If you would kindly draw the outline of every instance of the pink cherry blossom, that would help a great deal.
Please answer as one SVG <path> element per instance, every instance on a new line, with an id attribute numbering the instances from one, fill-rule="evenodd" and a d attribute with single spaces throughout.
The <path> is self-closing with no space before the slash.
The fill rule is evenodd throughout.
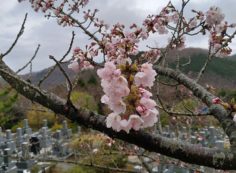
<path id="1" fill-rule="evenodd" d="M 189 23 L 189 28 L 191 29 L 197 26 L 197 18 L 193 18 Z"/>
<path id="2" fill-rule="evenodd" d="M 144 122 L 140 116 L 133 114 L 134 115 L 130 115 L 128 122 L 128 126 L 132 127 L 132 129 L 137 130 L 135 131 L 139 130 Z"/>
<path id="3" fill-rule="evenodd" d="M 147 110 L 146 114 L 142 116 L 141 117 L 144 122 L 142 125 L 143 128 L 150 127 L 152 127 L 158 120 L 157 115 L 158 117 L 159 113 L 157 109 L 150 109 L 148 110 Z"/>
<path id="4" fill-rule="evenodd" d="M 225 14 L 221 13 L 221 11 L 219 7 L 212 6 L 214 7 L 212 7 L 207 11 L 206 16 L 206 23 L 210 26 L 217 25 L 221 23 L 224 19 L 224 15 Z"/>
<path id="5" fill-rule="evenodd" d="M 152 109 L 156 106 L 156 102 L 153 100 L 149 98 L 142 97 L 140 100 L 140 104 L 142 105 L 147 109 Z"/>
<path id="6" fill-rule="evenodd" d="M 112 113 L 108 115 L 106 119 L 106 124 L 107 128 L 112 128 L 114 130 L 119 132 L 121 129 L 120 123 L 121 119 L 120 115 L 119 115 L 115 113 Z"/>
<path id="7" fill-rule="evenodd" d="M 80 67 L 77 61 L 78 60 L 73 60 L 68 66 L 68 68 L 72 70 L 77 73 L 78 72 L 80 71 Z"/>
<path id="8" fill-rule="evenodd" d="M 147 87 L 151 88 L 153 85 L 155 79 L 156 73 L 154 69 L 153 71 L 152 64 L 148 63 L 143 63 L 145 64 L 142 64 L 141 68 L 141 72 L 139 72 L 135 75 L 134 80 L 136 85 L 139 86 L 143 87 Z"/>
<path id="9" fill-rule="evenodd" d="M 147 98 L 148 98 L 152 97 L 152 93 L 147 90 L 145 90 L 145 89 L 140 87 L 139 89 L 139 93 L 140 93 L 142 97 Z"/>
<path id="10" fill-rule="evenodd" d="M 122 76 L 120 69 L 117 69 L 114 63 L 115 62 L 108 62 L 110 61 L 106 62 L 104 68 L 96 70 L 98 75 L 101 79 L 101 85 L 105 94 L 101 99 L 101 102 L 107 104 L 110 109 L 116 114 L 125 113 L 126 109 L 126 105 L 122 99 L 124 97 L 128 95 L 130 91 L 128 87 L 128 83 L 125 77 Z"/>

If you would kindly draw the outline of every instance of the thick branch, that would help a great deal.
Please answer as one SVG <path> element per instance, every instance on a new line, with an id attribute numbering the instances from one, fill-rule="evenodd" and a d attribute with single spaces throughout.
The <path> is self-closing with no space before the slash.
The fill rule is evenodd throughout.
<path id="1" fill-rule="evenodd" d="M 187 88 L 192 91 L 194 95 L 200 99 L 207 105 L 211 108 L 209 113 L 211 114 L 218 120 L 225 132 L 228 136 L 230 140 L 231 146 L 232 149 L 236 149 L 236 124 L 232 119 L 232 117 L 228 116 L 229 113 L 220 105 L 215 105 L 212 103 L 212 99 L 216 97 L 200 85 L 198 84 L 193 80 L 188 77 L 182 73 L 178 71 L 175 71 L 169 68 L 164 68 L 156 66 L 155 69 L 156 70 L 158 74 L 170 77 L 170 78 L 174 79 L 185 86 Z"/>
<path id="2" fill-rule="evenodd" d="M 149 134 L 143 131 L 131 131 L 128 135 L 125 131 L 116 132 L 111 129 L 106 127 L 105 122 L 105 117 L 101 115 L 95 113 L 82 108 L 76 108 L 72 105 L 66 104 L 66 101 L 60 98 L 53 94 L 42 90 L 25 81 L 13 73 L 6 65 L 3 61 L 0 61 L 0 75 L 13 87 L 20 93 L 29 99 L 33 100 L 57 113 L 65 116 L 74 122 L 99 131 L 104 133 L 113 138 L 117 138 L 136 145 L 145 149 L 152 152 L 155 152 L 181 160 L 185 162 L 207 166 L 220 169 L 236 169 L 236 153 L 229 151 L 221 151 L 217 149 L 209 149 L 191 144 L 188 144 L 163 137 L 159 135 L 155 136 Z"/>

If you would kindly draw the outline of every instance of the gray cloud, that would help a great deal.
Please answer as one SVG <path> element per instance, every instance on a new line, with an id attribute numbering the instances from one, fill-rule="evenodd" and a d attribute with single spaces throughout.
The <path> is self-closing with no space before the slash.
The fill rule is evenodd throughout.
<path id="1" fill-rule="evenodd" d="M 2 0 L 0 8 L 0 43 L 0 51 L 3 52 L 10 46 L 16 35 L 19 29 L 25 13 L 28 12 L 29 16 L 27 22 L 24 34 L 13 51 L 9 55 L 6 60 L 9 65 L 15 70 L 23 66 L 32 55 L 38 44 L 42 45 L 37 58 L 33 64 L 34 70 L 40 70 L 53 64 L 53 62 L 48 59 L 48 55 L 53 55 L 59 58 L 64 54 L 70 41 L 72 28 L 58 26 L 56 21 L 52 19 L 48 20 L 44 18 L 42 13 L 37 13 L 32 10 L 28 2 L 24 2 L 19 4 L 16 0 L 12 1 Z M 93 8 L 97 8 L 100 10 L 99 17 L 107 23 L 111 25 L 119 22 L 128 25 L 135 23 L 141 24 L 145 17 L 149 14 L 157 13 L 169 1 L 165 0 L 144 0 L 91 0 L 89 7 Z M 212 5 L 219 6 L 226 15 L 227 20 L 232 23 L 236 22 L 236 17 L 234 8 L 236 4 L 236 0 L 229 0 L 225 1 L 219 0 L 207 0 L 203 1 L 195 0 L 191 0 L 187 9 L 185 15 L 191 16 L 191 9 L 194 8 L 205 11 Z M 201 37 L 199 38 L 188 38 L 186 43 L 190 46 L 206 48 L 209 40 L 205 37 Z M 76 32 L 75 46 L 83 46 L 88 42 L 88 38 L 80 30 Z M 166 41 L 166 37 L 153 37 L 150 42 L 143 42 L 142 47 L 148 44 L 161 46 L 163 44 L 163 40 Z M 180 6 L 181 0 L 173 0 L 172 2 L 178 7 Z M 233 52 L 236 53 L 236 43 L 235 40 L 232 44 Z"/>

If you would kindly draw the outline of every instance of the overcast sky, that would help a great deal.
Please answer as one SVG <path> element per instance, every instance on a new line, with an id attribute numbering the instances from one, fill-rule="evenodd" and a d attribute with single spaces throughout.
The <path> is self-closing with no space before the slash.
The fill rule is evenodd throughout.
<path id="1" fill-rule="evenodd" d="M 7 64 L 15 70 L 24 65 L 32 56 L 38 44 L 42 44 L 36 60 L 33 63 L 33 69 L 36 71 L 43 69 L 53 64 L 53 62 L 47 58 L 49 54 L 59 58 L 64 54 L 70 41 L 72 28 L 58 26 L 56 21 L 53 19 L 47 20 L 42 13 L 37 13 L 32 10 L 29 2 L 27 1 L 20 3 L 16 0 L 1 0 L 0 11 L 0 52 L 4 52 L 11 44 L 13 42 L 23 20 L 25 13 L 28 13 L 28 18 L 25 31 L 14 50 L 6 57 Z M 148 14 L 157 14 L 163 6 L 167 4 L 169 0 L 90 0 L 90 4 L 91 8 L 98 8 L 100 18 L 104 19 L 104 21 L 110 25 L 119 22 L 129 25 L 135 22 L 141 24 L 142 22 Z M 231 23 L 236 23 L 236 0 L 191 0 L 187 8 L 186 15 L 190 15 L 193 8 L 199 10 L 206 11 L 211 6 L 219 6 L 225 14 L 227 20 Z M 197 39 L 193 38 L 187 39 L 188 47 L 196 47 L 207 48 L 208 41 L 207 37 L 201 37 Z M 77 46 L 84 45 L 88 39 L 88 38 L 78 31 L 76 33 L 76 37 L 74 47 Z M 149 44 L 162 45 L 165 38 L 158 37 Z M 179 7 L 182 0 L 172 0 L 172 3 Z M 230 45 L 233 49 L 233 53 L 236 53 L 236 40 Z"/>

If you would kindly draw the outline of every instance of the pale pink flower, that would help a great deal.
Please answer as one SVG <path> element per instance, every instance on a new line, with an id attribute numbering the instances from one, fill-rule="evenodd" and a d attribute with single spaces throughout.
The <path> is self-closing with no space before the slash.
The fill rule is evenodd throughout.
<path id="1" fill-rule="evenodd" d="M 76 61 L 78 60 L 73 60 L 68 66 L 68 68 L 72 70 L 77 73 L 78 72 L 80 71 L 80 66 L 78 62 Z"/>
<path id="2" fill-rule="evenodd" d="M 121 130 L 123 130 L 127 132 L 128 134 L 130 130 L 133 129 L 137 131 L 138 130 L 142 127 L 142 125 L 144 122 L 140 116 L 136 115 L 133 114 L 132 116 L 131 114 L 128 120 L 124 119 L 120 121 Z"/>
<path id="3" fill-rule="evenodd" d="M 115 72 L 115 74 L 117 75 L 118 72 L 116 72 L 115 71 L 116 69 L 116 67 L 114 63 L 112 62 L 106 62 L 104 68 L 100 69 L 97 70 L 97 73 L 100 78 L 106 80 L 111 80 L 113 73 Z"/>
<path id="4" fill-rule="evenodd" d="M 108 104 L 109 102 L 109 97 L 107 95 L 103 95 L 101 98 L 101 102 L 105 104 Z"/>
<path id="5" fill-rule="evenodd" d="M 115 113 L 112 113 L 108 115 L 106 119 L 106 124 L 107 128 L 112 128 L 114 130 L 119 132 L 121 130 L 120 123 L 121 119 L 120 115 L 119 115 Z"/>
<path id="6" fill-rule="evenodd" d="M 197 18 L 193 18 L 189 23 L 189 28 L 191 28 L 191 29 L 197 26 Z"/>
<path id="7" fill-rule="evenodd" d="M 152 97 L 152 93 L 147 90 L 146 90 L 143 88 L 139 88 L 139 91 L 142 97 L 147 98 L 148 98 Z"/>
<path id="8" fill-rule="evenodd" d="M 128 120 L 127 129 L 130 127 L 131 128 L 137 131 L 138 130 L 139 130 L 144 122 L 141 118 L 140 116 L 133 114 L 132 116 L 131 114 Z"/>
<path id="9" fill-rule="evenodd" d="M 146 110 L 147 109 L 143 106 L 140 105 L 136 107 L 136 111 L 137 111 L 141 114 L 145 112 Z"/>
<path id="10" fill-rule="evenodd" d="M 178 12 L 174 12 L 174 13 L 171 17 L 170 15 L 170 19 L 173 23 L 177 24 L 179 19 L 179 15 Z"/>
<path id="11" fill-rule="evenodd" d="M 90 69 L 94 69 L 94 66 L 88 61 L 83 61 L 81 62 L 82 70 Z"/>
<path id="12" fill-rule="evenodd" d="M 139 34 L 142 39 L 145 40 L 148 38 L 148 33 L 145 28 L 142 28 L 140 34 Z"/>
<path id="13" fill-rule="evenodd" d="M 120 121 L 121 130 L 127 131 L 125 132 L 128 133 L 129 133 L 130 129 L 132 128 L 128 121 L 129 120 L 124 119 Z"/>
<path id="14" fill-rule="evenodd" d="M 140 104 L 142 105 L 147 109 L 152 109 L 156 106 L 156 102 L 153 100 L 149 98 L 142 97 L 140 100 Z"/>
<path id="15" fill-rule="evenodd" d="M 142 127 L 141 126 L 144 122 L 140 116 L 136 115 L 130 115 L 129 119 L 129 123 L 133 129 L 137 131 L 138 130 Z"/>
<path id="16" fill-rule="evenodd" d="M 128 83 L 125 77 L 122 76 L 121 73 L 120 69 L 117 69 L 114 63 L 115 62 L 106 62 L 104 68 L 98 70 L 97 73 L 98 75 L 101 79 L 101 85 L 105 94 L 101 99 L 101 102 L 107 104 L 110 109 L 116 114 L 125 113 L 126 109 L 126 105 L 122 99 L 124 97 L 128 95 L 130 91 L 128 87 Z"/>
<path id="17" fill-rule="evenodd" d="M 108 104 L 109 108 L 114 111 L 114 113 L 120 114 L 121 113 L 125 113 L 126 109 L 126 104 L 121 100 L 111 101 L 110 99 L 110 102 Z"/>
<path id="18" fill-rule="evenodd" d="M 225 14 L 221 13 L 221 11 L 219 7 L 212 6 L 214 7 L 212 7 L 207 11 L 206 16 L 206 23 L 210 26 L 217 25 L 221 23 L 224 19 L 224 15 Z"/>
<path id="19" fill-rule="evenodd" d="M 156 73 L 156 71 L 152 69 L 152 64 L 148 63 L 143 63 L 145 64 L 142 64 L 141 68 L 141 72 L 139 72 L 135 75 L 134 79 L 135 85 L 143 87 L 147 87 L 151 88 L 153 85 L 155 79 Z"/>
<path id="20" fill-rule="evenodd" d="M 221 22 L 220 24 L 216 25 L 215 31 L 218 33 L 220 33 L 224 31 L 227 27 L 227 23 L 225 22 Z"/>
<path id="21" fill-rule="evenodd" d="M 141 117 L 144 122 L 142 126 L 144 128 L 148 127 L 152 127 L 158 120 L 158 117 L 156 117 L 160 114 L 159 113 L 157 109 L 151 109 L 147 110 L 146 114 L 142 116 Z"/>

